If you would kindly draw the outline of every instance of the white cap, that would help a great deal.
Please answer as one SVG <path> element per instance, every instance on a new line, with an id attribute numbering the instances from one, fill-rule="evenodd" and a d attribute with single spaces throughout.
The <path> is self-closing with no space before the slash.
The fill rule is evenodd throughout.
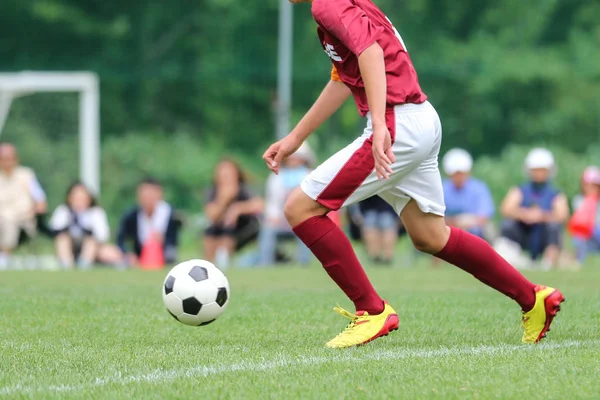
<path id="1" fill-rule="evenodd" d="M 473 163 L 473 160 L 471 156 L 465 149 L 455 148 L 448 151 L 443 158 L 443 168 L 445 173 L 450 176 L 458 172 L 463 172 L 467 173 L 471 171 Z"/>
<path id="2" fill-rule="evenodd" d="M 303 142 L 296 152 L 291 155 L 297 157 L 301 159 L 310 166 L 315 163 L 315 155 L 311 148 L 307 142 Z"/>
<path id="3" fill-rule="evenodd" d="M 525 160 L 525 168 L 529 170 L 541 168 L 546 169 L 553 169 L 555 165 L 553 154 L 549 150 L 545 148 L 533 148 L 528 154 Z"/>

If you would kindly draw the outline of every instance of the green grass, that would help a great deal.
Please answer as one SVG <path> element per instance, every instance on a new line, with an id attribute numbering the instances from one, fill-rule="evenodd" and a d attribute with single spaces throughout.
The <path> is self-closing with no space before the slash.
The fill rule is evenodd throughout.
<path id="1" fill-rule="evenodd" d="M 13 398 L 159 399 L 176 398 L 227 399 L 231 398 L 292 399 L 504 398 L 531 399 L 599 398 L 600 394 L 600 269 L 588 269 L 578 272 L 529 273 L 533 280 L 560 287 L 568 298 L 546 342 L 537 346 L 520 346 L 519 307 L 454 268 L 373 269 L 369 271 L 378 290 L 401 312 L 401 330 L 361 348 L 346 350 L 324 350 L 323 344 L 347 323 L 330 309 L 338 302 L 349 307 L 344 297 L 319 267 L 307 269 L 235 270 L 228 272 L 233 294 L 228 310 L 217 322 L 202 328 L 187 327 L 174 321 L 163 308 L 160 293 L 164 273 L 124 272 L 97 270 L 86 272 L 5 272 L 0 274 L 2 322 L 0 326 L 0 397 Z"/>

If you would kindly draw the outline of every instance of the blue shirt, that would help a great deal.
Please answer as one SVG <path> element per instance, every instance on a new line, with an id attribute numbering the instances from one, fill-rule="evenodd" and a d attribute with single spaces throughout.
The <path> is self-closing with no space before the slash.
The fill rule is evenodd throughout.
<path id="1" fill-rule="evenodd" d="M 446 216 L 453 217 L 462 214 L 470 214 L 482 217 L 491 218 L 494 214 L 494 205 L 492 197 L 488 187 L 483 181 L 475 178 L 469 177 L 464 184 L 462 188 L 457 188 L 450 179 L 443 180 L 443 189 L 446 207 Z"/>
<path id="2" fill-rule="evenodd" d="M 536 184 L 532 182 L 528 182 L 520 187 L 522 198 L 521 207 L 527 208 L 536 206 L 545 211 L 551 211 L 554 200 L 559 193 L 550 183 Z"/>

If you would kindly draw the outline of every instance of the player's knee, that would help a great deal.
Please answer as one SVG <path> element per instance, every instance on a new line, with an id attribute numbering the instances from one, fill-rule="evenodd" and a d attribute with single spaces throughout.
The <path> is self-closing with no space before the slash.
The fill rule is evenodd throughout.
<path id="1" fill-rule="evenodd" d="M 304 212 L 305 206 L 301 195 L 302 193 L 296 188 L 290 195 L 287 199 L 284 208 L 284 214 L 286 219 L 292 227 L 298 224 L 297 220 L 301 218 L 301 216 Z"/>
<path id="2" fill-rule="evenodd" d="M 418 251 L 429 254 L 436 254 L 440 252 L 445 246 L 448 240 L 449 235 L 446 230 L 442 231 L 436 231 L 438 230 L 415 235 L 411 235 L 411 239 L 414 246 Z"/>
<path id="3" fill-rule="evenodd" d="M 289 224 L 293 227 L 299 224 L 309 218 L 318 215 L 324 215 L 328 210 L 306 195 L 300 188 L 296 188 L 290 195 L 287 200 L 284 207 L 284 215 Z"/>

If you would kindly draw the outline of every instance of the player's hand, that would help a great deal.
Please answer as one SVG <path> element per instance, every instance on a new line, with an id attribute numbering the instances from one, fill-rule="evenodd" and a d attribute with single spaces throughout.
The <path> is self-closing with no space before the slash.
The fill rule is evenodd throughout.
<path id="1" fill-rule="evenodd" d="M 273 144 L 266 150 L 262 157 L 268 168 L 276 174 L 278 174 L 281 162 L 296 151 L 302 145 L 302 141 L 292 135 L 289 135 Z"/>
<path id="2" fill-rule="evenodd" d="M 395 157 L 392 151 L 391 145 L 392 146 L 390 133 L 385 125 L 378 126 L 374 126 L 372 151 L 374 156 L 375 168 L 378 180 L 385 179 L 389 179 L 389 177 L 393 172 L 391 165 L 395 161 Z"/>

